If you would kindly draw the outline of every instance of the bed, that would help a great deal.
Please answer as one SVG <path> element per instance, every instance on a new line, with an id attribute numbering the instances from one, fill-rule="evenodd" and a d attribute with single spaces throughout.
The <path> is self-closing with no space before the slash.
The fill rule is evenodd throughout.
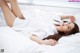
<path id="1" fill-rule="evenodd" d="M 15 31 L 11 28 L 7 26 L 6 26 L 5 22 L 2 17 L 4 16 L 1 17 L 2 13 L 0 15 L 0 49 L 4 49 L 4 53 L 80 53 L 80 33 L 77 33 L 73 35 L 67 37 L 63 37 L 60 39 L 59 39 L 58 43 L 60 43 L 54 46 L 46 45 L 41 45 L 29 39 L 27 36 L 30 35 L 31 34 L 27 32 L 27 34 L 25 35 L 28 35 L 26 36 L 22 34 Z M 42 18 L 48 18 L 52 17 L 56 15 L 75 15 L 77 22 L 76 20 L 77 24 L 80 24 L 79 22 L 80 20 L 79 16 L 80 18 L 79 14 L 80 16 L 80 9 L 72 8 L 66 8 L 62 7 L 64 8 L 60 7 L 48 7 L 44 6 L 46 7 L 40 6 L 35 6 L 27 5 L 27 6 L 25 9 L 24 6 L 25 5 L 21 6 L 22 12 L 26 13 L 23 15 L 26 16 L 29 18 L 33 18 L 37 17 Z M 69 10 L 70 12 L 65 11 L 62 9 Z M 27 12 L 26 10 L 27 8 Z"/>
<path id="2" fill-rule="evenodd" d="M 0 27 L 0 49 L 4 49 L 4 52 L 7 53 L 79 53 L 80 51 L 80 33 L 77 33 L 77 34 L 66 37 L 63 37 L 57 42 L 60 43 L 54 46 L 46 45 L 41 45 L 29 39 L 28 37 L 16 32 L 13 30 L 11 29 L 13 28 L 5 27 Z M 28 32 L 27 35 L 30 35 Z"/>
<path id="3" fill-rule="evenodd" d="M 80 33 L 75 34 L 75 35 L 76 36 L 72 35 L 68 37 L 64 37 L 62 38 L 57 42 L 60 43 L 54 46 L 44 45 L 37 44 L 36 42 L 35 42 L 29 39 L 28 37 L 16 32 L 10 28 L 8 27 L 0 27 L 0 48 L 5 50 L 3 51 L 6 53 L 79 53 L 80 51 Z M 31 35 L 29 33 L 26 35 Z"/>

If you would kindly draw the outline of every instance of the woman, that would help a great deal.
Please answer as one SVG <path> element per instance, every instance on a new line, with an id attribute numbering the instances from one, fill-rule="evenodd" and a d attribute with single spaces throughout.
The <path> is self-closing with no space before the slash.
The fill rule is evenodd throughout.
<path id="1" fill-rule="evenodd" d="M 36 24 L 36 25 L 38 29 L 37 31 L 33 33 L 31 31 L 32 35 L 30 37 L 32 40 L 40 44 L 53 45 L 55 45 L 57 40 L 63 36 L 63 35 L 67 35 L 66 36 L 71 34 L 75 34 L 75 33 L 79 32 L 78 26 L 74 23 L 73 24 L 74 19 L 75 21 L 74 16 L 60 16 L 61 20 L 62 20 L 66 18 L 70 18 L 71 22 L 65 22 L 61 24 L 60 24 L 46 23 L 46 21 L 42 21 L 41 19 L 41 24 L 39 21 L 38 23 L 39 19 L 37 22 L 35 22 L 35 19 L 31 24 L 31 26 L 33 22 L 38 24 Z M 9 0 L 9 1 L 11 5 L 11 10 L 5 1 L 4 0 L 0 0 L 0 5 L 4 15 L 5 19 L 6 22 L 8 26 L 13 27 L 14 27 L 15 24 L 13 23 L 16 22 L 17 20 L 20 21 L 24 21 L 22 22 L 23 23 L 19 25 L 23 25 L 22 24 L 27 23 L 29 25 L 30 23 L 29 24 L 25 21 L 27 21 L 27 19 L 25 19 L 20 10 L 16 0 Z M 58 38 L 55 38 L 55 34 L 57 34 L 56 37 Z M 26 28 L 26 24 L 24 25 Z M 23 26 L 19 26 L 21 27 Z M 19 18 L 16 18 L 17 17 Z M 19 19 L 20 17 L 20 20 Z M 47 29 L 48 28 L 50 29 Z M 73 31 L 75 32 L 72 32 Z M 45 35 L 42 35 L 43 34 Z M 50 35 L 52 36 L 49 36 Z"/>

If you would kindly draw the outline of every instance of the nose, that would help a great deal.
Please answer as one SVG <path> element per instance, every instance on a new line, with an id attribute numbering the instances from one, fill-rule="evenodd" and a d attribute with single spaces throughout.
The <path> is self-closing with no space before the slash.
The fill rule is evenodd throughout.
<path id="1" fill-rule="evenodd" d="M 64 23 L 64 26 L 68 26 L 68 23 Z"/>

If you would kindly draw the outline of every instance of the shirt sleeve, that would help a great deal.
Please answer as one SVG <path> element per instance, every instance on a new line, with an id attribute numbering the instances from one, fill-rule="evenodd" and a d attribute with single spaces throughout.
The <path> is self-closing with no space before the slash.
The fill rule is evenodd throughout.
<path id="1" fill-rule="evenodd" d="M 54 16 L 56 17 L 52 18 L 52 23 L 55 24 L 62 24 L 63 22 L 60 17 L 61 16 Z"/>
<path id="2" fill-rule="evenodd" d="M 47 36 L 47 33 L 45 31 L 41 30 L 36 30 L 38 31 L 31 32 L 29 33 L 36 35 L 38 38 L 42 39 Z"/>

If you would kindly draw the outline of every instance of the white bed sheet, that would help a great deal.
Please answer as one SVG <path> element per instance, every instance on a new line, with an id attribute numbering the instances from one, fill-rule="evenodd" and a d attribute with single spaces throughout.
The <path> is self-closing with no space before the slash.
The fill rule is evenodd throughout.
<path id="1" fill-rule="evenodd" d="M 76 34 L 76 36 L 72 36 L 74 35 L 67 37 L 65 37 L 61 38 L 58 42 L 60 43 L 54 46 L 44 45 L 40 45 L 35 42 L 31 40 L 25 36 L 14 31 L 10 28 L 8 27 L 0 27 L 0 49 L 4 49 L 5 52 L 3 53 L 80 53 L 80 33 Z M 34 17 L 32 18 L 36 17 L 47 18 L 48 17 L 49 18 L 55 15 L 55 14 L 62 14 L 63 16 L 64 12 L 62 11 L 62 13 L 60 13 L 60 11 L 59 13 L 53 10 L 52 9 L 51 11 L 50 8 L 48 8 L 47 9 L 45 8 L 39 7 L 41 9 L 38 9 L 38 7 L 35 8 L 36 7 L 29 7 L 29 9 L 27 7 L 27 9 L 29 12 L 28 11 L 28 15 L 26 10 L 25 11 L 26 7 L 24 10 L 23 8 L 24 12 L 26 11 L 27 16 L 26 14 L 25 16 L 26 16 L 30 18 L 30 17 Z M 2 16 L 0 15 L 0 26 L 4 26 L 5 25 L 5 21 L 4 23 Z M 78 24 L 80 25 L 79 21 L 80 19 L 79 20 L 80 14 L 80 13 L 76 14 L 75 12 L 75 17 L 78 18 L 77 21 Z M 27 33 L 27 35 L 31 35 L 29 34 Z M 49 10 L 50 10 L 49 12 L 48 10 L 49 9 Z M 1 14 L 3 12 L 0 13 Z M 59 12 L 60 10 L 61 11 L 60 9 Z"/>
<path id="2" fill-rule="evenodd" d="M 5 53 L 79 53 L 80 51 L 80 34 L 79 33 L 73 38 L 69 38 L 72 36 L 68 37 L 64 38 L 66 37 L 64 37 L 59 40 L 59 44 L 58 44 L 54 46 L 44 45 L 40 45 L 33 41 L 28 38 L 28 37 L 18 33 L 11 29 L 12 28 L 6 27 L 0 27 L 0 48 L 4 49 Z M 69 40 L 73 40 L 74 39 L 77 41 L 68 42 Z M 65 40 L 67 41 L 64 41 Z"/>
<path id="3" fill-rule="evenodd" d="M 0 48 L 4 49 L 5 53 L 19 53 L 21 52 L 24 53 L 24 52 L 26 53 L 25 51 L 27 51 L 28 53 L 31 53 L 36 50 L 38 46 L 38 44 L 32 41 L 30 39 L 25 36 L 22 35 L 16 32 L 15 31 L 8 27 L 2 27 L 0 28 Z M 35 46 L 36 45 L 36 46 Z M 25 51 L 24 51 L 25 50 Z M 29 52 L 28 51 L 29 51 Z"/>

